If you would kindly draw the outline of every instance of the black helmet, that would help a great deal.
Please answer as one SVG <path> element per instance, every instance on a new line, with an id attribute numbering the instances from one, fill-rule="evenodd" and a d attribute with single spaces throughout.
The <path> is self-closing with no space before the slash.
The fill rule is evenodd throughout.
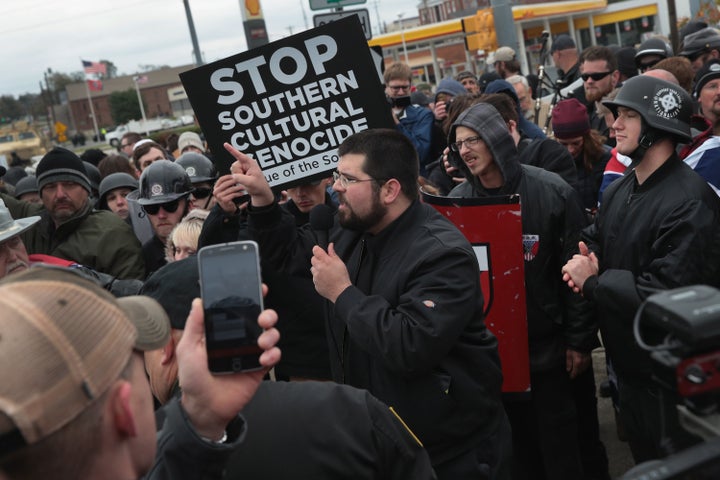
<path id="1" fill-rule="evenodd" d="M 194 184 L 202 182 L 213 182 L 216 180 L 217 174 L 215 167 L 212 162 L 204 155 L 194 152 L 185 152 L 175 162 L 183 168 L 190 178 L 191 182 Z"/>
<path id="2" fill-rule="evenodd" d="M 19 198 L 23 195 L 27 193 L 39 193 L 39 190 L 36 176 L 31 175 L 21 178 L 15 185 L 15 198 Z"/>
<path id="3" fill-rule="evenodd" d="M 89 162 L 83 161 L 84 166 L 87 176 L 90 181 L 91 188 L 94 190 L 98 190 L 101 179 L 101 175 L 99 170 L 96 166 Z"/>
<path id="4" fill-rule="evenodd" d="M 106 176 L 100 183 L 99 188 L 98 209 L 106 209 L 107 207 L 106 197 L 109 192 L 118 188 L 129 188 L 135 191 L 138 187 L 138 180 L 128 173 L 122 172 L 117 172 Z"/>
<path id="5" fill-rule="evenodd" d="M 175 163 L 167 160 L 161 160 L 154 162 L 143 171 L 140 178 L 140 183 L 138 203 L 141 205 L 147 205 L 167 203 L 188 195 L 193 190 L 190 178 L 183 168 Z"/>
<path id="6" fill-rule="evenodd" d="M 635 56 L 635 63 L 638 69 L 640 68 L 642 57 L 650 55 L 658 55 L 664 58 L 672 57 L 674 54 L 671 46 L 661 38 L 657 37 L 653 37 L 643 42 L 640 46 Z"/>
<path id="7" fill-rule="evenodd" d="M 626 80 L 614 100 L 602 102 L 607 107 L 617 116 L 617 107 L 621 106 L 629 108 L 638 112 L 649 127 L 660 132 L 673 135 L 681 143 L 688 143 L 691 139 L 690 123 L 693 110 L 693 103 L 689 94 L 683 89 L 677 85 L 657 78 L 645 75 L 640 75 Z"/>

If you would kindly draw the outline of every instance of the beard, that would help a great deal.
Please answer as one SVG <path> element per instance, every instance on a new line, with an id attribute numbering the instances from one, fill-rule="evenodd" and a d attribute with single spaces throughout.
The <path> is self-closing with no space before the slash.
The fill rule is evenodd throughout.
<path id="1" fill-rule="evenodd" d="M 590 90 L 592 91 L 585 90 L 585 97 L 588 102 L 595 102 L 599 101 L 604 97 L 611 92 L 601 92 L 603 91 L 596 89 Z"/>
<path id="2" fill-rule="evenodd" d="M 375 192 L 372 198 L 372 204 L 369 212 L 362 216 L 355 213 L 352 209 L 350 205 L 346 203 L 343 195 L 339 195 L 339 199 L 340 203 L 345 205 L 346 209 L 338 211 L 339 222 L 342 227 L 351 230 L 361 232 L 367 231 L 376 225 L 387 213 L 387 207 L 383 206 L 379 197 L 379 192 Z"/>

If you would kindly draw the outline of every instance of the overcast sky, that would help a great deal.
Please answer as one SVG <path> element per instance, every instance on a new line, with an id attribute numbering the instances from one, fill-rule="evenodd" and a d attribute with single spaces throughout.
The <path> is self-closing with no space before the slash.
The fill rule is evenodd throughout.
<path id="1" fill-rule="evenodd" d="M 140 70 L 142 65 L 164 65 L 177 66 L 193 63 L 192 46 L 183 0 L 74 0 L 62 2 L 47 0 L 3 0 L 0 4 L 0 16 L 3 26 L 0 30 L 0 95 L 19 95 L 27 92 L 40 93 L 39 83 L 47 69 L 68 73 L 82 71 L 81 60 L 98 61 L 102 59 L 112 61 L 120 74 L 133 74 Z M 240 9 L 240 0 L 189 0 L 201 52 L 207 63 L 247 50 Z M 332 11 L 309 10 L 310 0 L 260 0 L 270 41 L 313 27 L 313 15 Z M 401 15 L 405 18 L 416 17 L 419 0 L 368 0 L 366 4 L 349 6 L 346 10 L 364 8 L 369 11 L 373 35 L 378 32 L 378 17 L 389 24 Z"/>

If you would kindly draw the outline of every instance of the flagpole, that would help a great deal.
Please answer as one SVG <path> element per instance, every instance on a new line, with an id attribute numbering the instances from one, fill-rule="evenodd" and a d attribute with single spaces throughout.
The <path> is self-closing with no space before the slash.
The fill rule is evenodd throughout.
<path id="1" fill-rule="evenodd" d="M 94 110 L 91 98 L 91 94 L 88 81 L 87 82 L 87 78 L 85 81 L 87 96 L 94 128 L 95 133 L 98 143 L 101 139 Z"/>
<path id="2" fill-rule="evenodd" d="M 142 100 L 138 81 L 139 77 L 137 75 L 133 77 L 134 83 L 143 120 L 143 124 L 145 127 L 146 132 L 146 136 L 149 137 L 149 130 Z"/>

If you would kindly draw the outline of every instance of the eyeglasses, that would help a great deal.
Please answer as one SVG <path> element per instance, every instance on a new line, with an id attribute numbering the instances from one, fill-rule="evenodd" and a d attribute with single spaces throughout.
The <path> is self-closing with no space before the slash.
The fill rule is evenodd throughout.
<path id="1" fill-rule="evenodd" d="M 130 143 L 125 143 L 127 144 L 121 144 L 120 147 L 122 148 L 131 147 L 134 145 Z"/>
<path id="2" fill-rule="evenodd" d="M 469 148 L 475 145 L 483 139 L 479 136 L 473 136 L 475 137 L 470 137 L 464 140 L 458 141 L 450 144 L 450 149 L 455 152 L 460 152 L 463 145 Z"/>
<path id="3" fill-rule="evenodd" d="M 367 179 L 360 179 L 350 178 L 339 172 L 336 169 L 333 173 L 333 179 L 335 183 L 339 181 L 342 188 L 347 188 L 349 185 L 362 182 L 375 181 L 377 180 L 373 178 Z"/>
<path id="4" fill-rule="evenodd" d="M 412 87 L 409 85 L 400 85 L 396 86 L 388 86 L 388 88 L 395 92 L 402 90 L 408 90 Z"/>
<path id="5" fill-rule="evenodd" d="M 170 213 L 174 213 L 178 209 L 179 205 L 179 198 L 170 202 L 159 204 L 143 205 L 142 207 L 145 212 L 149 215 L 157 215 L 161 206 L 165 212 Z"/>
<path id="6" fill-rule="evenodd" d="M 213 190 L 211 188 L 197 187 L 192 191 L 192 193 L 193 197 L 197 199 L 203 199 L 207 198 L 212 195 Z"/>
<path id="7" fill-rule="evenodd" d="M 582 81 L 586 81 L 591 78 L 595 81 L 599 81 L 607 76 L 612 73 L 611 71 L 607 71 L 605 72 L 585 73 L 581 74 Z"/>

